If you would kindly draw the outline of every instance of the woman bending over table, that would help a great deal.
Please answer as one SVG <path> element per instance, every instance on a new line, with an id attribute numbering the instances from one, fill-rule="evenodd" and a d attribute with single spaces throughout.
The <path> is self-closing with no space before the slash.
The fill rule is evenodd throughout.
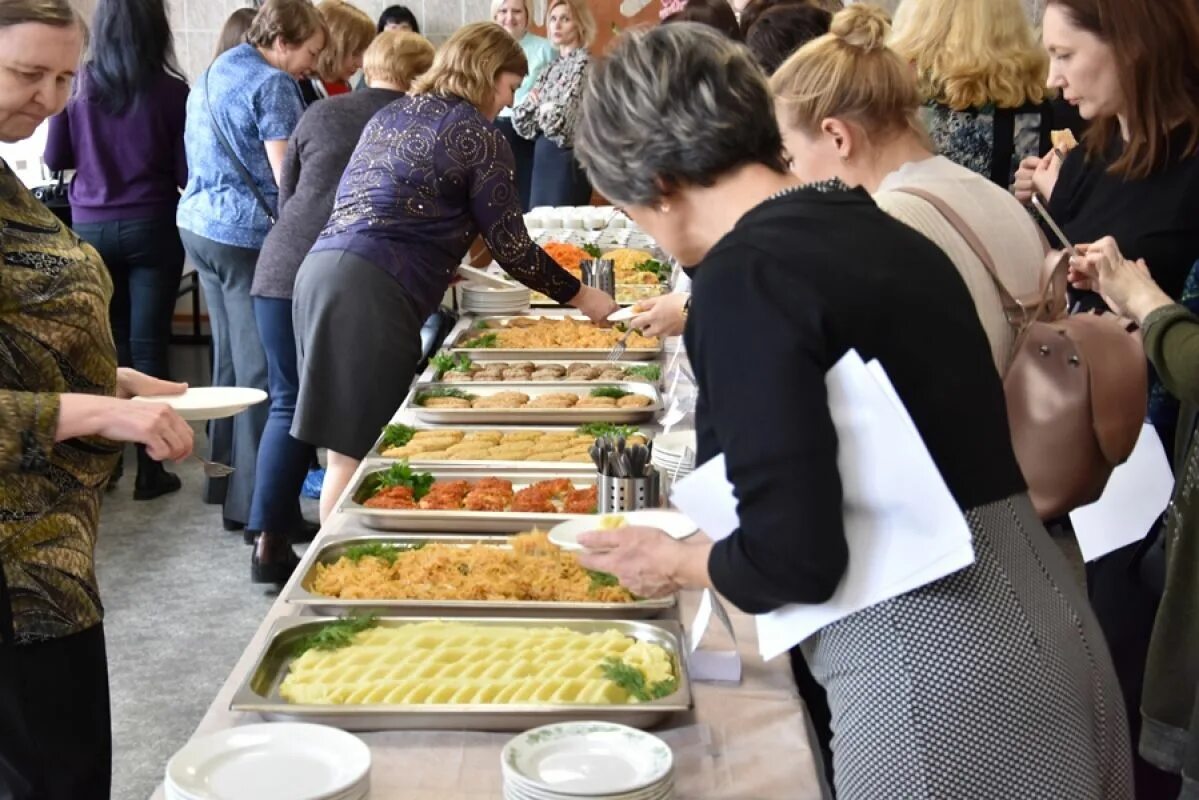
<path id="1" fill-rule="evenodd" d="M 719 543 L 681 542 L 648 527 L 585 534 L 585 566 L 612 573 L 639 596 L 661 596 L 682 587 L 712 586 L 747 613 L 764 613 L 788 604 L 820 604 L 834 595 L 848 565 L 836 436 L 828 405 L 825 374 L 850 348 L 885 368 L 972 530 L 976 562 L 964 570 L 828 625 L 801 645 L 803 657 L 830 700 L 835 790 L 839 798 L 1131 797 L 1130 755 L 1123 704 L 1101 633 L 1076 580 L 1035 514 L 1011 448 L 1002 387 L 969 292 L 953 264 L 933 243 L 878 208 L 865 190 L 818 173 L 801 182 L 788 173 L 769 89 L 748 52 L 705 28 L 685 23 L 625 35 L 585 86 L 578 152 L 595 185 L 680 262 L 697 265 L 685 338 L 697 379 L 699 462 L 723 453 L 738 500 L 740 528 Z M 857 48 L 881 47 L 885 26 L 870 7 L 852 7 L 836 16 L 830 36 L 848 64 Z"/>
<path id="2" fill-rule="evenodd" d="M 298 272 L 294 293 L 294 324 L 298 345 L 300 385 L 292 436 L 330 451 L 321 501 L 321 521 L 327 517 L 360 462 L 403 401 L 415 374 L 421 351 L 421 324 L 436 308 L 475 237 L 481 234 L 497 261 L 517 279 L 600 322 L 617 308 L 611 296 L 585 286 L 555 263 L 529 238 L 514 180 L 514 162 L 507 141 L 491 121 L 509 103 L 528 66 L 520 45 L 500 26 L 485 21 L 462 27 L 438 50 L 432 68 L 414 84 L 409 95 L 386 106 L 368 124 L 344 174 L 330 220 Z"/>

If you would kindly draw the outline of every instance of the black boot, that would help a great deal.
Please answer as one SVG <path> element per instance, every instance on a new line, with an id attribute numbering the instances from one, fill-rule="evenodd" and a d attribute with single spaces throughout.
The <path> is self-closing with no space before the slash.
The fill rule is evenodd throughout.
<path id="1" fill-rule="evenodd" d="M 253 583 L 271 583 L 281 585 L 288 581 L 300 560 L 285 536 L 264 532 L 259 535 L 253 551 L 251 566 L 251 579 Z"/>
<path id="2" fill-rule="evenodd" d="M 133 498 L 138 501 L 151 500 L 164 495 L 178 491 L 181 487 L 181 481 L 179 477 L 167 471 L 161 463 L 151 458 L 143 445 L 137 445 L 138 469 Z"/>

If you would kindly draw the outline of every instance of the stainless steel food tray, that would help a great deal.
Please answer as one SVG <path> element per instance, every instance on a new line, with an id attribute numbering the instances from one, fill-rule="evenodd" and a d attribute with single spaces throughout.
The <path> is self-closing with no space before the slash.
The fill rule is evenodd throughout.
<path id="1" fill-rule="evenodd" d="M 554 360 L 591 360 L 604 358 L 611 348 L 589 348 L 565 349 L 463 348 L 458 345 L 464 339 L 482 333 L 472 327 L 469 318 L 459 323 L 458 329 L 450 333 L 444 349 L 469 354 L 474 361 L 501 360 L 505 361 L 543 359 Z M 663 353 L 662 340 L 659 339 L 658 347 L 654 348 L 628 348 L 623 355 L 623 360 L 642 361 L 656 359 Z M 515 319 L 543 318 L 552 319 L 572 318 L 581 321 L 585 318 L 574 315 L 543 315 L 522 316 L 490 316 L 485 319 L 493 325 L 503 325 Z"/>
<path id="2" fill-rule="evenodd" d="M 591 461 L 583 462 L 483 460 L 436 460 L 424 459 L 419 456 L 407 459 L 412 467 L 421 471 L 435 471 L 445 469 L 463 469 L 479 471 L 501 471 L 505 473 L 531 472 L 581 473 L 594 476 L 595 466 Z M 575 427 L 565 426 L 490 425 L 456 425 L 451 429 L 466 431 L 502 431 L 525 432 L 533 431 L 548 432 L 574 431 Z M 371 449 L 372 458 L 394 461 L 399 460 L 382 454 L 382 434 Z M 417 430 L 431 430 L 446 429 L 443 425 L 417 425 Z M 649 441 L 653 440 L 653 432 L 641 428 L 637 431 Z"/>
<path id="3" fill-rule="evenodd" d="M 511 549 L 506 537 L 465 537 L 461 535 L 426 535 L 350 534 L 324 540 L 320 546 L 309 546 L 298 568 L 302 580 L 290 584 L 284 596 L 285 601 L 320 615 L 341 616 L 352 614 L 453 616 L 547 617 L 569 617 L 641 619 L 655 617 L 675 607 L 676 597 L 619 603 L 574 601 L 442 600 L 415 600 L 393 599 L 345 600 L 316 594 L 307 588 L 315 578 L 317 564 L 334 564 L 351 546 L 372 543 L 402 545 L 438 543 L 463 548 L 478 544 Z"/>
<path id="4" fill-rule="evenodd" d="M 538 382 L 531 383 L 509 382 L 461 384 L 445 383 L 415 384 L 401 407 L 401 411 L 408 411 L 423 422 L 446 424 L 467 423 L 547 424 L 560 423 L 582 424 L 600 422 L 625 424 L 646 422 L 653 419 L 664 407 L 659 387 L 647 383 L 624 381 L 620 382 L 560 382 L 556 383 Z M 440 388 L 453 388 L 484 397 L 502 392 L 519 392 L 534 398 L 544 395 L 565 392 L 587 395 L 590 391 L 605 387 L 612 387 L 651 398 L 652 404 L 638 408 L 516 408 L 508 409 L 426 408 L 415 404 L 415 397 L 422 392 Z"/>
<path id="5" fill-rule="evenodd" d="M 578 360 L 561 358 L 553 359 L 514 358 L 511 363 L 532 363 L 535 367 L 543 365 L 558 365 L 565 366 L 581 363 L 591 367 L 604 368 L 613 367 L 623 369 L 648 366 L 645 361 L 623 361 L 609 362 L 595 359 L 594 354 L 590 358 Z M 565 377 L 548 381 L 533 381 L 525 383 L 543 384 L 552 386 L 567 382 L 579 382 L 594 385 L 607 383 L 611 381 L 594 379 L 585 381 L 569 380 Z M 438 381 L 436 368 L 430 365 L 419 378 L 420 382 L 429 383 Z M 634 381 L 629 378 L 630 382 L 645 382 L 661 387 L 665 379 L 665 368 L 660 366 L 660 378 L 655 381 Z M 474 381 L 460 382 L 464 386 L 474 385 Z M 497 383 L 515 383 L 518 381 L 500 381 Z M 481 361 L 480 364 L 491 365 L 489 361 Z M 459 382 L 444 381 L 458 386 Z"/>
<path id="6" fill-rule="evenodd" d="M 633 638 L 658 644 L 671 654 L 679 688 L 670 696 L 645 703 L 618 705 L 382 705 L 304 705 L 287 703 L 279 694 L 279 686 L 289 670 L 294 644 L 333 618 L 287 617 L 276 621 L 255 666 L 232 698 L 231 711 L 258 713 L 269 720 L 313 722 L 352 731 L 419 729 L 501 731 L 525 730 L 548 723 L 577 720 L 603 720 L 647 729 L 691 708 L 691 691 L 682 648 L 682 627 L 675 621 L 536 620 L 503 618 L 473 618 L 456 620 L 482 626 L 564 627 L 587 634 L 615 628 Z M 428 618 L 392 617 L 379 619 L 380 626 L 396 626 L 426 622 Z"/>
<path id="7" fill-rule="evenodd" d="M 587 515 L 560 513 L 446 511 L 420 510 L 394 510 L 370 508 L 362 505 L 363 485 L 371 474 L 388 468 L 395 460 L 370 459 L 360 473 L 352 491 L 345 496 L 339 507 L 341 511 L 354 515 L 368 528 L 387 531 L 474 534 L 487 533 L 502 534 L 526 531 L 535 529 L 548 530 L 559 523 Z M 491 477 L 510 480 L 516 490 L 542 480 L 570 478 L 577 488 L 589 487 L 595 480 L 582 475 L 564 475 L 560 473 L 506 472 L 495 470 L 466 470 L 442 468 L 429 470 L 437 480 L 476 480 Z"/>

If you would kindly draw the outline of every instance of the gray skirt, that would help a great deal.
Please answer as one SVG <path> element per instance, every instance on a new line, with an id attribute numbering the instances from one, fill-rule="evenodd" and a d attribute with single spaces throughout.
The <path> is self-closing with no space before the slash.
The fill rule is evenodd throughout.
<path id="1" fill-rule="evenodd" d="M 310 254 L 302 263 L 294 286 L 293 311 L 300 381 L 291 435 L 299 440 L 352 458 L 363 459 L 402 403 L 412 383 L 421 354 L 421 323 L 408 297 L 397 281 L 372 263 L 349 252 L 334 250 Z"/>
<path id="2" fill-rule="evenodd" d="M 975 564 L 940 581 L 862 611 L 825 628 L 805 642 L 802 649 L 816 680 L 826 688 L 832 717 L 834 776 L 838 800 L 917 798 L 1128 800 L 1133 797 L 1130 742 L 1122 697 L 1101 630 L 1061 551 L 1052 543 L 1024 494 L 968 511 L 976 554 Z"/>

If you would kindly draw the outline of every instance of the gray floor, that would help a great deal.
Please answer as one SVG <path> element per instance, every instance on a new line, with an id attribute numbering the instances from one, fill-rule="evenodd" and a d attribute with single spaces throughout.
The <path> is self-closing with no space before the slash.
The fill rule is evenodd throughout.
<path id="1" fill-rule="evenodd" d="M 146 800 L 160 780 L 167 760 L 186 742 L 273 601 L 266 588 L 249 583 L 250 548 L 242 543 L 242 534 L 223 531 L 220 508 L 199 502 L 203 476 L 195 460 L 170 467 L 184 480 L 181 492 L 148 502 L 132 501 L 133 471 L 125 475 L 116 491 L 105 496 L 96 558 L 101 592 L 105 605 L 114 738 L 113 800 Z M 199 386 L 207 382 L 206 350 L 181 347 L 171 353 L 176 375 Z M 315 508 L 307 505 L 305 514 L 315 516 Z M 132 451 L 125 461 L 132 468 Z"/>

